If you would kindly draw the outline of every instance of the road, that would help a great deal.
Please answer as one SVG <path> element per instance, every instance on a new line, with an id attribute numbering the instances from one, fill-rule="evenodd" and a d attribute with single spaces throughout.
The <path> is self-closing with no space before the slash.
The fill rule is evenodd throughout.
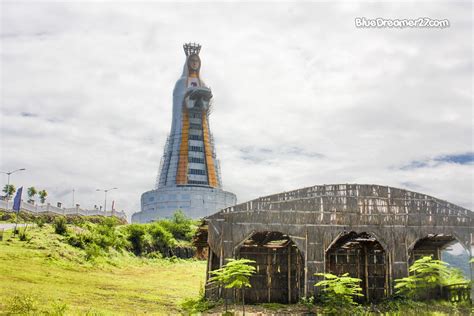
<path id="1" fill-rule="evenodd" d="M 3 229 L 5 230 L 12 229 L 15 227 L 15 223 L 0 223 L 0 230 Z M 23 227 L 27 225 L 23 223 L 24 224 L 19 223 L 18 225 L 19 227 Z M 29 224 L 29 226 L 31 226 L 34 224 Z"/>

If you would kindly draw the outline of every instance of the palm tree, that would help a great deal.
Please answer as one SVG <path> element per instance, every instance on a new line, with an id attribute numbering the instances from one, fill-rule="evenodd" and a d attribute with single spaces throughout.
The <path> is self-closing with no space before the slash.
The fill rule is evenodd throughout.
<path id="1" fill-rule="evenodd" d="M 6 199 L 10 200 L 11 197 L 16 190 L 15 186 L 12 184 L 8 184 L 10 185 L 5 185 L 2 191 L 6 194 L 5 195 Z"/>
<path id="2" fill-rule="evenodd" d="M 34 201 L 34 196 L 38 193 L 35 187 L 30 187 L 27 189 L 27 193 L 29 198 L 28 202 L 32 204 L 34 204 L 35 200 Z"/>
<path id="3" fill-rule="evenodd" d="M 38 194 L 40 198 L 41 203 L 44 204 L 47 196 L 49 194 L 45 191 L 47 190 L 42 189 L 44 190 L 39 191 Z"/>

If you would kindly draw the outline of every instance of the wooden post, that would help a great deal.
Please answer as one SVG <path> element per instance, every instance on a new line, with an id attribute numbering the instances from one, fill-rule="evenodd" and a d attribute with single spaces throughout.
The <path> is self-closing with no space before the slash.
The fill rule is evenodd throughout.
<path id="1" fill-rule="evenodd" d="M 267 302 L 270 303 L 271 299 L 271 259 L 271 255 L 270 248 L 267 248 L 267 253 L 268 251 L 267 258 L 267 265 L 266 269 L 267 277 Z"/>
<path id="2" fill-rule="evenodd" d="M 212 266 L 212 260 L 213 254 L 212 256 L 212 251 L 209 246 L 208 249 L 208 263 L 206 273 L 206 284 L 209 279 L 210 273 Z"/>
<path id="3" fill-rule="evenodd" d="M 307 265 L 308 259 L 308 232 L 306 228 L 305 235 L 305 250 L 304 275 L 304 296 L 307 297 L 307 292 L 308 274 L 308 263 Z"/>
<path id="4" fill-rule="evenodd" d="M 384 263 L 385 277 L 385 283 L 384 287 L 385 291 L 385 296 L 387 296 L 391 295 L 390 277 L 391 273 L 391 259 L 390 252 L 386 252 L 386 254 L 384 250 L 384 257 L 383 255 L 384 260 L 383 265 Z"/>
<path id="5" fill-rule="evenodd" d="M 367 303 L 370 299 L 369 292 L 369 285 L 368 268 L 368 260 L 367 251 L 367 247 L 364 243 L 364 253 L 365 259 L 364 257 L 365 273 L 365 277 L 366 295 L 366 299 Z"/>
<path id="6" fill-rule="evenodd" d="M 291 250 L 292 248 L 291 243 L 287 246 L 288 248 L 288 258 L 287 262 L 288 276 L 288 285 L 287 283 L 288 289 L 288 304 L 291 304 Z"/>
<path id="7" fill-rule="evenodd" d="M 220 253 L 219 264 L 219 268 L 222 268 L 224 259 L 223 240 L 223 236 L 221 236 L 220 245 Z M 219 286 L 218 295 L 220 297 L 226 296 L 224 297 L 226 308 L 226 313 L 227 311 L 227 298 L 225 289 L 221 286 Z"/>

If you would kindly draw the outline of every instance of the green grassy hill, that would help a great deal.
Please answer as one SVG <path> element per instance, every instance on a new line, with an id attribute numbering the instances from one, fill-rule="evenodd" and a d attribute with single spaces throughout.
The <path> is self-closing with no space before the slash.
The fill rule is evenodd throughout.
<path id="1" fill-rule="evenodd" d="M 0 241 L 0 315 L 174 315 L 186 312 L 180 308 L 182 302 L 187 300 L 187 311 L 209 310 L 209 314 L 221 314 L 225 308 L 223 304 L 216 304 L 200 299 L 206 272 L 206 262 L 163 257 L 175 255 L 175 249 L 191 248 L 191 239 L 197 223 L 177 212 L 173 219 L 163 220 L 154 223 L 125 225 L 115 218 L 21 214 L 21 222 L 34 222 L 36 226 L 22 227 L 19 235 L 13 237 L 11 230 L 6 231 Z M 438 301 L 416 302 L 399 297 L 388 299 L 377 304 L 363 305 L 346 312 L 352 315 L 411 315 L 472 315 L 472 310 L 468 302 L 454 303 Z M 248 311 L 257 314 L 280 314 L 305 315 L 309 309 L 320 314 L 325 308 L 319 300 L 316 305 L 300 304 L 289 305 L 275 304 L 263 304 L 246 307 Z M 0 220 L 9 221 L 16 219 L 0 210 Z M 229 306 L 230 310 L 239 311 L 241 306 Z"/>
<path id="2" fill-rule="evenodd" d="M 111 251 L 105 256 L 96 257 L 92 260 L 86 260 L 87 255 L 85 250 L 69 245 L 66 241 L 67 237 L 55 234 L 51 225 L 27 229 L 27 240 L 21 242 L 17 237 L 11 238 L 11 231 L 6 231 L 3 239 L 0 243 L 0 314 L 19 313 L 26 311 L 55 315 L 64 313 L 74 315 L 106 315 L 179 314 L 179 303 L 184 299 L 197 296 L 204 281 L 206 263 L 201 261 L 173 259 L 151 259 L 136 257 L 128 252 Z"/>

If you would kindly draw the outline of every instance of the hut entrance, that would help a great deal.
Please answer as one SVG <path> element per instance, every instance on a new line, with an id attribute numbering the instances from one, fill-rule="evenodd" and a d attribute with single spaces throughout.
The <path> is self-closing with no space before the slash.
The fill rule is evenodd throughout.
<path id="1" fill-rule="evenodd" d="M 410 265 L 414 263 L 414 261 L 426 256 L 430 256 L 434 259 L 441 260 L 441 251 L 445 248 L 457 242 L 457 241 L 453 236 L 438 234 L 440 235 L 431 234 L 427 236 L 418 240 L 414 245 L 412 250 L 410 254 L 409 263 Z"/>
<path id="2" fill-rule="evenodd" d="M 389 279 L 387 265 L 387 257 L 381 244 L 371 235 L 367 233 L 359 233 L 352 232 L 338 238 L 326 252 L 326 271 L 336 275 L 341 275 L 348 272 L 351 277 L 360 278 L 362 281 L 360 285 L 362 289 L 366 301 L 376 301 L 381 299 L 388 294 Z"/>
<path id="3" fill-rule="evenodd" d="M 297 303 L 302 295 L 302 291 L 304 287 L 304 265 L 303 258 L 299 250 L 289 237 L 279 232 L 258 232 L 254 234 L 242 244 L 237 254 L 237 257 L 249 259 L 256 261 L 256 273 L 249 279 L 252 287 L 245 290 L 245 301 L 249 303 Z"/>
<path id="4" fill-rule="evenodd" d="M 409 263 L 411 265 L 417 260 L 424 257 L 431 257 L 436 260 L 442 260 L 442 253 L 444 249 L 458 242 L 456 238 L 450 235 L 438 234 L 430 234 L 425 237 L 418 240 L 414 244 L 410 252 Z M 459 287 L 459 283 L 452 286 L 446 286 L 433 288 L 425 291 L 421 295 L 420 299 L 437 299 L 441 298 L 450 301 L 456 301 L 469 300 L 470 291 L 469 288 L 463 287 Z M 455 268 L 462 268 L 462 266 L 458 266 Z"/>

